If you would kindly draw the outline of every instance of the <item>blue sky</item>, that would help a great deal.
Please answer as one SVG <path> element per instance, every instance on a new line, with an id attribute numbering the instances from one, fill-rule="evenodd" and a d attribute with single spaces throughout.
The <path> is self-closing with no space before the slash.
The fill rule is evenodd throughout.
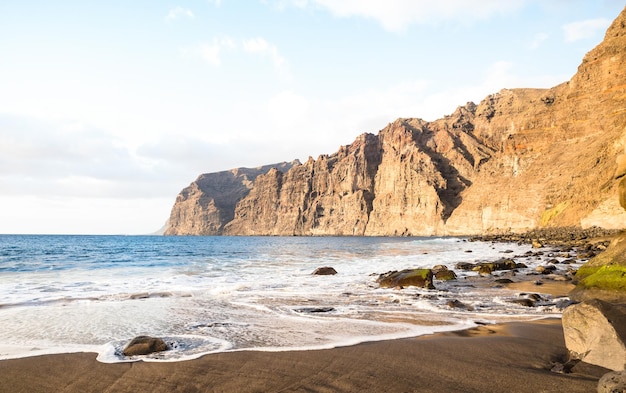
<path id="1" fill-rule="evenodd" d="M 435 0 L 313 0 L 65 1 L 0 1 L 0 233 L 144 234 L 158 229 L 166 221 L 177 193 L 200 174 L 244 166 L 251 167 L 334 152 L 363 132 L 375 133 L 397 117 L 439 118 L 469 101 L 477 102 L 502 88 L 554 86 L 571 78 L 585 54 L 601 41 L 608 26 L 625 5 L 618 0 Z"/>

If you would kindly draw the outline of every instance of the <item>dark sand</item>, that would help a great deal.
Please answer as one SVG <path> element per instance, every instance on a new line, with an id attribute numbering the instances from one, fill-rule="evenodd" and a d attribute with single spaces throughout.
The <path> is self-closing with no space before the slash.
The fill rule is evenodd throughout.
<path id="1" fill-rule="evenodd" d="M 608 370 L 579 363 L 567 374 L 551 372 L 554 363 L 566 361 L 566 353 L 560 319 L 479 327 L 469 330 L 408 339 L 367 343 L 328 350 L 279 352 L 235 352 L 210 355 L 196 360 L 173 363 L 148 363 L 142 362 L 110 364 L 98 363 L 92 353 L 54 355 L 0 361 L 0 392 L 300 392 L 595 392 L 599 377 Z"/>

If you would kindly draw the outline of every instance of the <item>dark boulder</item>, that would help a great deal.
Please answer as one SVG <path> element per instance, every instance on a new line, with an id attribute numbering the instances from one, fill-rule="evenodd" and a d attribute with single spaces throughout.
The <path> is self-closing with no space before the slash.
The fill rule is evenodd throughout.
<path id="1" fill-rule="evenodd" d="M 316 275 L 333 275 L 337 274 L 337 272 L 333 267 L 329 267 L 327 266 L 325 267 L 319 267 L 311 274 Z"/>
<path id="2" fill-rule="evenodd" d="M 169 349 L 169 346 L 160 338 L 153 337 L 147 336 L 137 336 L 129 342 L 123 350 L 123 355 L 126 356 L 147 355 L 152 353 L 165 351 Z"/>
<path id="3" fill-rule="evenodd" d="M 456 273 L 454 271 L 450 270 L 444 265 L 435 265 L 432 270 L 434 275 L 434 279 L 445 281 L 451 280 L 455 280 L 457 277 Z"/>
<path id="4" fill-rule="evenodd" d="M 377 280 L 380 287 L 392 288 L 401 287 L 414 286 L 431 289 L 435 289 L 433 282 L 433 273 L 431 269 L 406 269 L 401 271 L 393 271 L 381 274 Z"/>

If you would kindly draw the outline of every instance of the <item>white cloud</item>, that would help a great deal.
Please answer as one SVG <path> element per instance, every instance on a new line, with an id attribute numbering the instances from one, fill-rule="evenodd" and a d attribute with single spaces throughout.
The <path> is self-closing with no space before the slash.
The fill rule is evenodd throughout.
<path id="1" fill-rule="evenodd" d="M 465 0 L 389 0 L 385 1 L 375 0 L 345 0 L 341 1 L 331 0 L 279 0 L 279 7 L 284 6 L 285 2 L 297 7 L 302 8 L 313 5 L 327 10 L 337 17 L 347 17 L 358 16 L 373 19 L 379 23 L 387 30 L 396 32 L 404 30 L 412 24 L 433 24 L 448 21 L 467 23 L 488 18 L 494 14 L 510 12 L 522 7 L 528 0 L 510 0 L 506 1 L 494 0 L 469 1 Z"/>
<path id="2" fill-rule="evenodd" d="M 236 44 L 230 37 L 223 37 L 221 38 L 215 38 L 209 43 L 202 43 L 195 46 L 195 47 L 182 49 L 182 53 L 185 55 L 192 55 L 200 57 L 208 64 L 216 67 L 221 65 L 221 55 L 223 49 L 236 49 Z"/>
<path id="3" fill-rule="evenodd" d="M 193 13 L 190 9 L 183 8 L 179 6 L 176 7 L 171 9 L 170 10 L 165 19 L 169 21 L 175 20 L 184 17 L 192 19 L 195 17 Z"/>
<path id="4" fill-rule="evenodd" d="M 530 44 L 529 47 L 532 50 L 539 48 L 549 37 L 549 34 L 542 32 L 541 32 L 534 35 Z"/>
<path id="5" fill-rule="evenodd" d="M 607 29 L 611 22 L 610 20 L 603 18 L 596 18 L 567 24 L 562 27 L 565 35 L 565 42 L 574 42 L 594 37 L 599 33 L 603 32 Z"/>
<path id="6" fill-rule="evenodd" d="M 214 7 L 219 7 L 221 5 L 222 1 L 223 0 L 208 0 L 209 4 L 213 4 L 216 6 Z"/>
<path id="7" fill-rule="evenodd" d="M 184 55 L 193 55 L 201 58 L 207 63 L 213 66 L 220 66 L 222 61 L 222 53 L 224 49 L 235 50 L 239 50 L 249 54 L 269 57 L 276 72 L 282 77 L 287 80 L 291 79 L 291 73 L 288 61 L 280 53 L 277 47 L 273 44 L 261 37 L 239 40 L 237 41 L 229 37 L 223 37 L 221 38 L 215 38 L 210 42 L 201 43 L 191 48 L 186 48 L 181 51 Z"/>
<path id="8" fill-rule="evenodd" d="M 291 91 L 284 91 L 272 97 L 268 103 L 268 111 L 274 124 L 283 127 L 281 126 L 291 127 L 300 125 L 303 120 L 307 118 L 310 105 L 309 101 L 303 96 L 296 94 Z"/>
<path id="9" fill-rule="evenodd" d="M 244 40 L 242 43 L 244 51 L 248 53 L 263 55 L 271 58 L 277 72 L 282 75 L 286 79 L 290 79 L 291 75 L 287 61 L 279 52 L 276 46 L 267 42 L 264 38 L 258 37 L 252 39 Z"/>

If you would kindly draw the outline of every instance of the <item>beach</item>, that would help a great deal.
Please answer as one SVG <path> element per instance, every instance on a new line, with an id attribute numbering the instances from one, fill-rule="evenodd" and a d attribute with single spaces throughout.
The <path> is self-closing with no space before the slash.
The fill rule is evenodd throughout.
<path id="1" fill-rule="evenodd" d="M 581 262 L 557 249 L 531 250 L 529 246 L 506 243 L 464 242 L 457 239 L 350 239 L 347 248 L 345 239 L 259 239 L 249 252 L 252 263 L 240 254 L 227 265 L 218 261 L 194 263 L 182 244 L 202 258 L 217 250 L 223 255 L 234 255 L 230 248 L 220 251 L 219 245 L 242 248 L 237 239 L 212 239 L 211 250 L 203 249 L 202 239 L 141 239 L 95 238 L 93 243 L 107 241 L 124 256 L 139 253 L 142 258 L 117 263 L 96 252 L 92 257 L 93 270 L 84 261 L 74 267 L 74 258 L 63 254 L 56 258 L 73 269 L 48 272 L 19 270 L 5 273 L 6 278 L 14 277 L 15 287 L 5 298 L 20 300 L 3 306 L 5 358 L 0 361 L 0 392 L 428 392 L 594 392 L 599 378 L 609 370 L 580 363 L 563 367 L 568 360 L 559 313 L 574 285 L 567 279 L 571 267 Z M 412 265 L 445 263 L 455 267 L 455 261 L 495 259 L 507 256 L 530 266 L 519 271 L 498 271 L 486 276 L 458 269 L 458 280 L 436 282 L 437 289 L 407 288 L 381 289 L 371 285 L 372 277 L 362 273 L 375 264 L 379 270 Z M 132 359 L 102 348 L 117 348 L 133 337 L 132 331 L 163 331 L 168 343 L 173 335 L 183 345 L 199 337 L 217 343 L 215 348 L 186 355 L 190 347 L 175 347 L 147 358 Z M 114 345 L 98 338 L 99 345 L 71 345 L 118 327 L 125 326 Z M 310 273 L 322 254 L 341 272 L 333 276 L 315 277 Z M 296 284 L 285 285 L 271 276 L 277 269 Z M 166 292 L 179 282 L 192 283 L 191 290 Z M 176 252 L 163 260 L 146 258 L 144 248 L 156 255 Z M 135 278 L 114 279 L 131 264 Z M 294 240 L 285 250 L 298 250 L 299 254 L 269 251 Z M 535 269 L 548 263 L 556 265 L 549 275 Z M 330 304 L 329 311 L 308 313 L 303 310 Z M 74 239 L 46 237 L 47 242 L 66 244 Z M 112 292 L 92 298 L 91 291 L 103 289 Z M 16 356 L 10 356 L 11 345 L 21 343 Z M 184 334 L 167 335 L 169 324 Z M 131 294 L 117 288 L 123 285 L 135 288 Z M 96 271 L 103 279 L 84 280 Z M 240 274 L 242 268 L 255 274 L 248 277 Z M 399 329 L 388 337 L 377 333 Z M 353 249 L 366 249 L 366 253 L 355 254 Z"/>
<path id="2" fill-rule="evenodd" d="M 373 342 L 326 350 L 273 352 L 251 351 L 219 353 L 188 361 L 159 363 L 145 362 L 107 364 L 97 362 L 95 353 L 60 354 L 0 361 L 0 392 L 7 392 L 394 392 L 591 392 L 596 390 L 597 381 L 608 370 L 578 362 L 568 374 L 550 371 L 556 365 L 568 360 L 559 318 L 536 321 L 500 324 L 407 339 Z"/>

